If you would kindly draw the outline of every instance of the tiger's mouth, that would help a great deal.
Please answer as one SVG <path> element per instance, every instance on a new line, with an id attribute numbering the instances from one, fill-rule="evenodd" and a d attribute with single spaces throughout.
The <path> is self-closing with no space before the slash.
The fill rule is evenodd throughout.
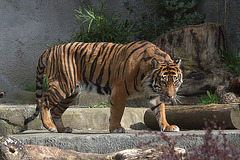
<path id="1" fill-rule="evenodd" d="M 171 104 L 172 102 L 173 101 L 169 98 L 165 99 L 164 103 L 167 104 Z"/>
<path id="2" fill-rule="evenodd" d="M 162 97 L 159 99 L 163 102 L 161 103 L 170 104 L 172 103 L 172 99 L 171 99 L 167 97 Z"/>

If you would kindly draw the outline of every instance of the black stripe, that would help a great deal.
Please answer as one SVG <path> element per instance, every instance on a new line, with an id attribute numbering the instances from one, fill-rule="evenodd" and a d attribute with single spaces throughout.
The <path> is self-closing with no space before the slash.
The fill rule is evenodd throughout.
<path id="1" fill-rule="evenodd" d="M 157 108 L 161 105 L 161 103 L 157 105 L 152 107 L 151 108 L 152 111 Z"/>
<path id="2" fill-rule="evenodd" d="M 134 79 L 134 88 L 138 93 L 139 91 L 137 88 L 137 80 L 140 69 L 138 69 L 137 73 Z"/>
<path id="3" fill-rule="evenodd" d="M 44 66 L 41 67 L 39 63 L 38 68 L 38 69 L 42 71 L 43 69 L 44 71 Z M 43 64 L 42 63 L 42 65 L 43 65 Z"/>
<path id="4" fill-rule="evenodd" d="M 109 87 L 105 87 L 103 88 L 106 94 L 110 94 L 110 92 L 111 92 Z"/>
<path id="5" fill-rule="evenodd" d="M 167 71 L 165 70 L 169 71 L 171 68 L 168 66 L 163 69 L 161 70 L 163 71 Z"/>
<path id="6" fill-rule="evenodd" d="M 175 75 L 177 73 L 169 71 L 168 73 L 172 75 Z"/>
<path id="7" fill-rule="evenodd" d="M 149 48 L 152 48 L 154 46 L 149 46 L 151 47 L 148 47 L 142 52 L 138 55 L 138 59 L 144 52 L 147 52 L 145 51 Z"/>
<path id="8" fill-rule="evenodd" d="M 86 59 L 87 50 L 84 55 L 82 57 L 80 63 L 80 67 L 81 65 L 80 70 L 83 76 L 84 75 L 85 76 L 86 65 L 85 61 L 86 62 L 85 58 Z"/>
<path id="9" fill-rule="evenodd" d="M 76 76 L 76 72 L 75 67 L 76 69 L 75 65 L 76 67 L 76 51 L 73 56 L 72 54 L 72 61 L 71 59 L 72 65 L 71 63 L 73 70 L 73 80 L 72 78 L 73 84 L 71 85 L 75 85 L 76 81 L 75 83 L 76 78 L 75 80 Z M 76 47 L 78 43 L 75 42 L 71 43 L 75 45 L 72 45 L 72 48 L 75 49 L 75 47 Z M 71 93 L 72 93 L 74 88 L 76 87 L 74 86 L 75 87 L 71 87 Z M 72 63 L 75 62 L 74 64 Z"/>
<path id="10" fill-rule="evenodd" d="M 36 97 L 37 99 L 42 98 L 42 94 L 36 94 Z"/>
<path id="11" fill-rule="evenodd" d="M 113 60 L 112 58 L 110 62 L 109 61 L 108 70 L 108 76 L 107 81 L 108 79 L 107 84 L 109 84 L 109 83 L 111 72 L 112 59 Z M 109 55 L 107 59 L 109 59 L 110 55 L 112 54 L 112 50 L 115 48 L 116 44 L 114 44 L 111 48 L 109 52 Z"/>
<path id="12" fill-rule="evenodd" d="M 96 82 L 99 86 L 102 82 L 102 77 L 104 73 L 106 62 L 105 62 L 102 67 L 99 75 L 97 79 L 96 78 Z"/>
<path id="13" fill-rule="evenodd" d="M 146 74 L 142 74 L 141 77 L 141 81 L 144 79 L 145 75 Z"/>
<path id="14" fill-rule="evenodd" d="M 36 90 L 42 90 L 43 87 L 38 85 L 36 85 Z"/>
<path id="15" fill-rule="evenodd" d="M 40 75 L 44 73 L 44 70 L 41 71 L 37 69 L 37 73 L 36 71 L 37 75 Z"/>
<path id="16" fill-rule="evenodd" d="M 50 66 L 48 72 L 52 74 L 54 73 L 52 73 L 54 70 L 54 65 L 53 61 L 50 60 L 51 63 L 49 64 L 49 62 L 50 61 L 46 60 L 46 65 L 48 63 L 49 66 L 50 64 Z M 52 52 L 49 52 L 48 56 L 49 54 L 48 58 L 50 55 L 51 54 L 54 59 L 55 49 L 56 48 L 52 48 L 51 51 Z"/>
<path id="17" fill-rule="evenodd" d="M 43 83 L 43 78 L 41 78 L 38 76 L 36 76 L 36 81 L 41 83 L 42 81 Z"/>
<path id="18" fill-rule="evenodd" d="M 65 55 L 64 57 L 66 45 L 61 46 L 63 47 L 62 52 L 60 56 L 60 64 L 63 64 L 64 59 Z M 63 80 L 63 82 L 68 82 L 68 78 L 65 76 L 67 75 L 62 72 L 58 73 L 62 76 Z M 66 66 L 66 65 L 62 67 L 65 67 L 66 72 L 67 71 Z M 63 89 L 65 88 L 60 87 Z M 60 49 L 59 47 L 58 51 Z M 61 84 L 60 82 L 59 84 Z M 66 90 L 65 91 L 66 93 Z"/>
<path id="19" fill-rule="evenodd" d="M 90 75 L 89 80 L 92 81 L 96 67 L 98 60 L 98 59 L 102 53 L 102 47 L 101 47 L 98 52 L 97 56 L 95 57 L 93 62 L 92 63 L 90 71 Z"/>
<path id="20" fill-rule="evenodd" d="M 82 52 L 82 47 L 85 43 L 78 43 L 78 47 L 76 48 L 76 50 L 75 50 L 75 60 L 77 60 L 78 57 L 78 52 L 80 50 L 80 56 Z M 87 45 L 85 46 L 86 47 Z M 81 49 L 81 50 L 80 49 Z"/>
<path id="21" fill-rule="evenodd" d="M 128 95 L 130 95 L 130 94 L 127 88 L 126 80 L 126 78 L 124 82 L 125 84 L 125 89 Z"/>
<path id="22" fill-rule="evenodd" d="M 67 67 L 66 73 L 70 74 L 69 75 L 70 80 L 69 78 L 68 80 L 72 81 L 73 80 L 73 76 L 75 75 L 72 75 L 71 70 L 71 65 L 73 65 L 71 61 L 70 63 L 70 51 L 73 45 L 73 43 L 71 43 L 70 46 L 68 46 L 67 52 L 64 54 L 67 54 L 67 64 L 66 69 Z"/>
<path id="23" fill-rule="evenodd" d="M 101 89 L 103 88 L 100 86 L 95 85 L 97 86 L 97 93 L 100 94 L 104 94 Z"/>
<path id="24" fill-rule="evenodd" d="M 137 43 L 140 43 L 137 41 L 135 41 L 131 43 L 126 49 L 127 50 L 128 49 L 132 46 Z"/>
<path id="25" fill-rule="evenodd" d="M 91 58 L 94 54 L 95 50 L 99 44 L 97 41 L 96 44 L 95 42 L 92 48 L 92 50 L 89 57 L 88 62 L 90 62 Z"/>
<path id="26" fill-rule="evenodd" d="M 108 52 L 109 47 L 107 47 L 107 50 L 102 52 L 104 53 L 101 64 L 101 66 L 103 62 L 107 62 L 105 60 L 105 58 Z M 108 45 L 108 44 L 107 43 L 107 45 Z M 104 47 L 104 49 L 105 49 L 105 48 Z"/>

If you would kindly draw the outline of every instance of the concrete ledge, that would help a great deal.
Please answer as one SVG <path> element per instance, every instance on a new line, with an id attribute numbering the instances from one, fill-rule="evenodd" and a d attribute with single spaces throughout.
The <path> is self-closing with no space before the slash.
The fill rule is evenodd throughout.
<path id="1" fill-rule="evenodd" d="M 126 134 L 110 134 L 106 131 L 85 131 L 73 130 L 73 133 L 69 134 L 65 133 L 51 133 L 47 131 L 40 130 L 34 130 L 30 131 L 26 131 L 20 134 L 11 135 L 26 144 L 31 144 L 38 145 L 51 146 L 56 147 L 62 149 L 69 149 L 74 150 L 79 152 L 90 153 L 99 153 L 101 154 L 110 153 L 121 150 L 137 147 L 140 142 L 144 143 L 154 140 L 158 143 L 151 143 L 154 145 L 163 143 L 158 140 L 161 132 L 155 132 L 149 133 L 139 132 L 145 134 L 136 136 L 137 131 L 128 130 Z M 176 146 L 182 148 L 186 149 L 194 147 L 203 144 L 203 140 L 202 136 L 203 136 L 205 132 L 201 130 L 202 131 L 182 131 L 175 133 L 165 132 L 166 135 L 173 139 L 179 136 Z M 224 133 L 229 141 L 233 144 L 240 146 L 240 130 L 225 130 Z M 213 131 L 213 136 L 218 135 L 219 131 Z M 195 136 L 181 136 L 182 134 L 185 135 L 187 134 L 191 135 L 195 134 Z M 224 140 L 221 135 L 219 141 Z"/>
<path id="2" fill-rule="evenodd" d="M 28 124 L 26 129 L 24 126 L 24 120 L 35 112 L 36 105 L 8 105 L 0 104 L 0 136 L 18 133 L 24 130 L 46 130 L 43 126 L 39 116 L 33 121 Z M 74 129 L 85 130 L 104 130 L 109 131 L 109 122 L 110 108 L 82 108 L 78 106 L 72 106 L 66 110 L 66 111 L 63 115 L 63 123 L 68 126 Z M 126 129 L 130 128 L 139 129 L 146 129 L 145 125 L 143 124 L 143 120 L 144 114 L 147 108 L 130 108 L 126 107 L 122 120 L 122 126 L 126 128 Z"/>

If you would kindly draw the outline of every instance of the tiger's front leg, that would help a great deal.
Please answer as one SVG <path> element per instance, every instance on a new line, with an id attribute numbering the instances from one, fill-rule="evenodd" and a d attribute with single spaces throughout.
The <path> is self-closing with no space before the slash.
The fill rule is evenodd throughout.
<path id="1" fill-rule="evenodd" d="M 125 133 L 125 129 L 121 126 L 121 121 L 125 107 L 127 99 L 127 97 L 128 97 L 126 92 L 123 88 L 123 87 L 120 86 L 118 87 L 113 88 L 110 99 L 111 103 L 110 116 L 109 120 L 110 124 L 109 129 L 110 133 Z"/>
<path id="2" fill-rule="evenodd" d="M 153 111 L 156 118 L 159 124 L 160 130 L 162 131 L 175 132 L 179 132 L 180 130 L 178 126 L 174 125 L 169 125 L 169 124 L 166 119 L 165 107 L 165 103 L 163 103 L 161 102 L 159 97 L 156 98 L 150 101 L 150 104 L 154 106 L 152 107 L 151 108 L 152 112 Z"/>

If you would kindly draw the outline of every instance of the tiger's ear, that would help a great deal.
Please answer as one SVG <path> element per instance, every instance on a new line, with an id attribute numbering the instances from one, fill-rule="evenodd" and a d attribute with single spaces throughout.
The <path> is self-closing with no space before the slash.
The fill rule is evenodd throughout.
<path id="1" fill-rule="evenodd" d="M 152 66 L 155 70 L 157 67 L 157 63 L 158 63 L 156 59 L 154 57 L 151 62 L 152 62 Z"/>
<path id="2" fill-rule="evenodd" d="M 174 63 L 178 65 L 179 68 L 181 64 L 181 59 L 176 59 L 175 58 Z"/>

